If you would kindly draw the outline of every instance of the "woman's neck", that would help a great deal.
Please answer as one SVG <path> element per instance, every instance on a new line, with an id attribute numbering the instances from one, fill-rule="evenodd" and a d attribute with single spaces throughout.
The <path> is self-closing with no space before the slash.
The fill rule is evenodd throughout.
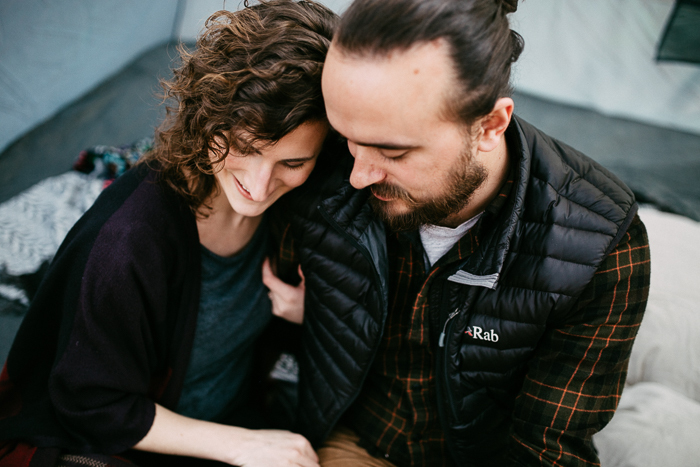
<path id="1" fill-rule="evenodd" d="M 207 217 L 198 217 L 197 221 L 200 243 L 211 252 L 220 256 L 227 257 L 233 256 L 242 250 L 252 238 L 262 219 L 262 215 L 255 217 L 244 216 L 233 210 L 223 191 L 219 190 L 209 198 L 206 204 L 212 207 Z"/>

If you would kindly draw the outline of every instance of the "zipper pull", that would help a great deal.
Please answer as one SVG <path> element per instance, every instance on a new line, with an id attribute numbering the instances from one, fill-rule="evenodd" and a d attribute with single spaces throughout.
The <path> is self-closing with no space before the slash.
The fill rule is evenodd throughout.
<path id="1" fill-rule="evenodd" d="M 438 342 L 439 347 L 444 347 L 446 334 L 446 329 L 447 325 L 451 319 L 453 319 L 458 313 L 459 315 L 459 308 L 456 309 L 451 313 L 450 314 L 446 320 L 442 331 L 439 337 L 439 344 Z"/>

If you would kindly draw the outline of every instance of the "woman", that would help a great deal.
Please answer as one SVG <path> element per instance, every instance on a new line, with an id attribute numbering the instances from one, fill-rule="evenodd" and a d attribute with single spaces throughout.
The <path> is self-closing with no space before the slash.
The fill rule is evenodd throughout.
<path id="1" fill-rule="evenodd" d="M 248 429 L 261 426 L 247 401 L 246 382 L 250 376 L 253 343 L 271 318 L 271 306 L 259 273 L 267 252 L 271 221 L 263 213 L 282 195 L 303 183 L 312 171 L 328 131 L 320 87 L 321 71 L 336 19 L 328 9 L 309 1 L 273 0 L 235 12 L 218 12 L 209 19 L 193 53 L 182 51 L 182 63 L 164 89 L 174 103 L 157 135 L 155 148 L 136 167 L 116 180 L 72 229 L 58 251 L 18 333 L 0 379 L 0 441 L 0 465 L 32 465 L 91 461 L 119 464 L 113 454 L 143 461 L 137 451 L 175 455 L 247 466 L 317 465 L 317 457 L 304 437 L 285 431 Z M 285 317 L 300 323 L 300 314 Z"/>

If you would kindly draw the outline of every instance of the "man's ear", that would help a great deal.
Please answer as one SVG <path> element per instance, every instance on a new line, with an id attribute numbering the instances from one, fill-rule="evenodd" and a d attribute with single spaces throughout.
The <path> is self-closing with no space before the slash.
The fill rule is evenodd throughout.
<path id="1" fill-rule="evenodd" d="M 514 103 L 512 99 L 508 97 L 504 97 L 497 100 L 492 111 L 487 115 L 478 121 L 479 128 L 478 141 L 478 150 L 484 152 L 489 152 L 496 148 L 500 142 L 503 134 L 507 128 L 510 122 L 514 107 Z"/>

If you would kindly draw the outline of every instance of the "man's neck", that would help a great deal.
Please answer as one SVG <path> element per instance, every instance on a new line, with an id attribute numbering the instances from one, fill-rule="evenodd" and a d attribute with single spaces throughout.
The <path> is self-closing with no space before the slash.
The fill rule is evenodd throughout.
<path id="1" fill-rule="evenodd" d="M 498 194 L 501 186 L 508 174 L 510 157 L 505 138 L 503 135 L 499 144 L 494 150 L 487 153 L 483 152 L 478 152 L 476 156 L 477 160 L 483 164 L 488 171 L 488 175 L 485 181 L 473 194 L 468 204 L 458 212 L 444 219 L 439 225 L 454 228 L 484 211 Z"/>

